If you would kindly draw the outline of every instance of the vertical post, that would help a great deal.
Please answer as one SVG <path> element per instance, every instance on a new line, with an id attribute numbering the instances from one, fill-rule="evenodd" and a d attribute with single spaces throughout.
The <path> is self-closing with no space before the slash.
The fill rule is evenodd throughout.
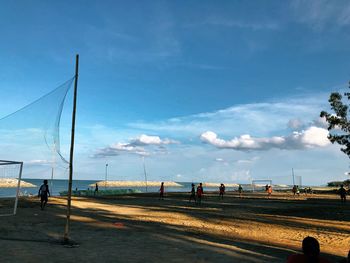
<path id="1" fill-rule="evenodd" d="M 145 160 L 144 156 L 142 156 L 143 160 L 144 175 L 145 177 L 146 191 L 147 192 L 148 192 L 147 177 L 145 165 Z"/>
<path id="2" fill-rule="evenodd" d="M 20 165 L 20 170 L 19 175 L 17 188 L 16 195 L 14 210 L 13 214 L 16 215 L 18 202 L 19 194 L 20 185 L 22 174 L 23 166 L 23 162 L 21 162 Z"/>
<path id="3" fill-rule="evenodd" d="M 107 188 L 107 177 L 108 163 L 106 163 L 105 168 L 105 191 Z"/>
<path id="4" fill-rule="evenodd" d="M 295 180 L 294 171 L 292 167 L 292 175 L 293 183 L 293 187 L 295 184 Z"/>
<path id="5" fill-rule="evenodd" d="M 69 242 L 70 226 L 71 202 L 72 185 L 73 173 L 73 157 L 74 149 L 75 127 L 76 110 L 77 92 L 78 76 L 79 60 L 79 56 L 77 53 L 76 58 L 75 76 L 74 87 L 73 107 L 72 118 L 71 139 L 70 155 L 69 170 L 68 194 L 67 199 L 67 212 L 65 229 L 64 234 L 64 242 Z"/>

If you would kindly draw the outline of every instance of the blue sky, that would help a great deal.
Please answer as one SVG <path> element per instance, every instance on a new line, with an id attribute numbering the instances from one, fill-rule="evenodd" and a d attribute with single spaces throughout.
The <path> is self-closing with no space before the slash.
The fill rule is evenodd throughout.
<path id="1" fill-rule="evenodd" d="M 327 144 L 325 125 L 318 117 L 320 110 L 327 108 L 328 95 L 332 91 L 345 91 L 349 78 L 350 56 L 350 5 L 348 1 L 318 1 L 125 1 L 2 1 L 0 12 L 0 58 L 0 86 L 3 100 L 0 106 L 0 115 L 4 116 L 31 102 L 72 77 L 74 73 L 74 55 L 80 53 L 80 68 L 75 169 L 75 177 L 81 179 L 104 179 L 104 163 L 109 162 L 109 176 L 113 179 L 126 179 L 142 180 L 142 165 L 141 156 L 145 156 L 150 179 L 154 180 L 247 182 L 252 179 L 286 177 L 290 175 L 292 166 L 307 184 L 323 184 L 330 180 L 347 178 L 348 158 L 339 151 L 339 146 Z M 62 124 L 62 149 L 66 153 L 69 140 L 69 119 L 64 117 Z M 40 155 L 34 163 L 44 165 L 46 158 Z M 29 163 L 35 161 L 34 156 L 22 156 Z M 34 174 L 42 178 L 48 174 Z M 64 110 L 69 112 L 69 102 Z"/>

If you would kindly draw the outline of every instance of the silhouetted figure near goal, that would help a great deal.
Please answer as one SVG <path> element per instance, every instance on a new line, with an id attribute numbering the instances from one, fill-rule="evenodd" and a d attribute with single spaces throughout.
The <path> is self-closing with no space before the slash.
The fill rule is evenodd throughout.
<path id="1" fill-rule="evenodd" d="M 190 203 L 192 199 L 196 202 L 195 203 L 197 202 L 196 197 L 195 186 L 192 182 L 191 188 L 192 186 L 191 190 L 191 194 L 189 200 Z"/>
<path id="2" fill-rule="evenodd" d="M 341 199 L 341 202 L 344 203 L 346 202 L 346 190 L 342 184 L 338 191 Z"/>
<path id="3" fill-rule="evenodd" d="M 223 199 L 225 192 L 225 185 L 223 184 L 221 184 L 219 188 L 219 198 Z"/>
<path id="4" fill-rule="evenodd" d="M 238 188 L 239 198 L 242 198 L 243 189 L 241 185 L 241 183 Z"/>
<path id="5" fill-rule="evenodd" d="M 159 200 L 163 200 L 164 198 L 164 182 L 162 182 L 159 190 L 160 194 L 159 196 Z"/>
<path id="6" fill-rule="evenodd" d="M 98 188 L 98 184 L 97 183 L 95 184 L 94 197 L 97 193 L 98 194 L 99 189 Z"/>
<path id="7" fill-rule="evenodd" d="M 43 185 L 41 185 L 39 189 L 38 196 L 39 197 L 41 198 L 41 210 L 43 210 L 46 205 L 48 201 L 48 196 L 50 196 L 49 185 L 48 187 L 48 182 L 49 181 L 45 180 L 43 181 Z"/>
<path id="8" fill-rule="evenodd" d="M 295 184 L 292 189 L 293 196 L 295 197 L 295 196 L 297 192 L 297 187 Z"/>

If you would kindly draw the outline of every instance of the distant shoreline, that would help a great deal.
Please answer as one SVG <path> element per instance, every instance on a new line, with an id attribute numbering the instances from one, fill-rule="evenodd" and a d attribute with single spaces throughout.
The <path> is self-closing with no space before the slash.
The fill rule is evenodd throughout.
<path id="1" fill-rule="evenodd" d="M 96 184 L 100 187 L 156 187 L 160 186 L 162 182 L 160 181 L 148 181 L 147 183 L 144 181 L 101 181 L 88 185 L 94 188 Z M 182 187 L 184 186 L 180 184 L 175 182 L 164 182 L 164 186 L 167 187 Z"/>
<path id="2" fill-rule="evenodd" d="M 0 188 L 16 188 L 18 185 L 18 179 L 8 178 L 0 178 Z M 21 188 L 32 187 L 37 187 L 36 185 L 29 183 L 23 180 L 21 180 L 20 185 Z"/>

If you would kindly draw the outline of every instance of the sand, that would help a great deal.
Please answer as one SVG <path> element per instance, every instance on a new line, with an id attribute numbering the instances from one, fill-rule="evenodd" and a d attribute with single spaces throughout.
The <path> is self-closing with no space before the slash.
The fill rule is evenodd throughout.
<path id="1" fill-rule="evenodd" d="M 146 187 L 146 185 L 145 181 L 99 181 L 101 182 L 97 182 L 98 186 L 103 187 Z M 154 181 L 148 181 L 147 184 L 148 187 L 160 187 L 161 183 L 162 182 Z M 164 186 L 167 187 L 181 187 L 183 186 L 175 182 L 164 182 Z M 95 187 L 95 184 L 91 184 L 88 186 Z"/>
<path id="2" fill-rule="evenodd" d="M 9 178 L 0 178 L 0 188 L 17 188 L 18 184 L 18 180 L 17 179 Z M 31 187 L 35 187 L 37 186 L 30 183 L 26 182 L 22 180 L 21 181 L 20 186 L 22 187 L 20 188 Z"/>
<path id="3" fill-rule="evenodd" d="M 39 200 L 32 198 L 21 198 L 19 204 L 18 215 L 14 217 L 0 217 L 0 242 L 2 262 L 163 262 L 285 262 L 288 255 L 300 250 L 302 239 L 309 235 L 319 239 L 323 256 L 336 263 L 346 255 L 350 247 L 350 204 L 341 204 L 336 195 L 316 195 L 293 198 L 290 194 L 274 193 L 271 199 L 267 199 L 264 193 L 255 193 L 245 194 L 243 199 L 238 198 L 237 194 L 231 192 L 221 201 L 216 193 L 206 195 L 201 206 L 188 202 L 188 193 L 169 193 L 164 200 L 158 200 L 158 194 L 136 194 L 106 198 L 73 198 L 72 206 L 71 238 L 80 245 L 74 249 L 62 246 L 59 242 L 63 232 L 65 221 L 65 208 L 66 200 L 62 198 L 50 198 L 48 208 L 42 212 L 39 208 Z M 5 205 L 6 201 L 0 199 L 0 204 Z"/>

